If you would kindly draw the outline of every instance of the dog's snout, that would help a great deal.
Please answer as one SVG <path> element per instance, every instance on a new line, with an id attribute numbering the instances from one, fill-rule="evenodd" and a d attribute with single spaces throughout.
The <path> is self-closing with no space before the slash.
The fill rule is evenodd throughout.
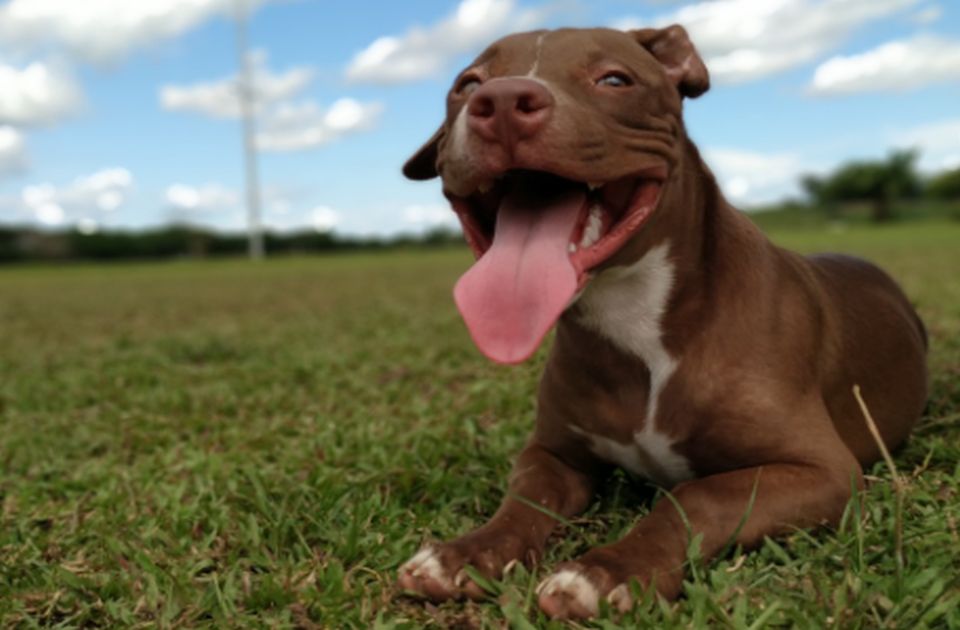
<path id="1" fill-rule="evenodd" d="M 543 128 L 553 109 L 554 100 L 547 88 L 535 80 L 523 78 L 501 78 L 488 81 L 478 88 L 471 96 L 467 104 L 468 124 L 470 129 L 486 140 L 511 145 L 520 139 L 533 136 Z"/>

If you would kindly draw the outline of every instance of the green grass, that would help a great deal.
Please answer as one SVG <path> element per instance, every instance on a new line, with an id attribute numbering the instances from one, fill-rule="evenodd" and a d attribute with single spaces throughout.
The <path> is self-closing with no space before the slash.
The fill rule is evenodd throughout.
<path id="1" fill-rule="evenodd" d="M 542 618 L 534 606 L 533 587 L 550 565 L 622 535 L 647 506 L 640 490 L 621 478 L 609 485 L 589 512 L 561 529 L 543 566 L 490 585 L 497 594 L 487 603 L 426 606 L 398 596 L 393 587 L 395 569 L 426 540 L 450 538 L 483 522 L 499 501 L 509 464 L 532 424 L 535 386 L 544 355 L 518 368 L 493 367 L 472 348 L 452 304 L 450 289 L 469 259 L 464 250 L 272 260 L 256 267 L 241 261 L 0 269 L 0 626 L 423 628 L 563 627 Z M 931 328 L 933 390 L 928 413 L 908 446 L 894 455 L 909 482 L 904 507 L 905 566 L 899 579 L 894 556 L 894 497 L 887 469 L 877 464 L 862 503 L 855 502 L 837 531 L 799 532 L 744 557 L 738 553 L 693 572 L 680 602 L 648 601 L 621 622 L 628 626 L 679 628 L 869 628 L 960 627 L 960 496 L 960 223 L 941 222 L 880 228 L 854 226 L 841 233 L 785 228 L 774 235 L 792 248 L 849 250 L 879 261 L 900 279 Z M 614 628 L 619 622 L 608 616 L 590 627 Z"/>

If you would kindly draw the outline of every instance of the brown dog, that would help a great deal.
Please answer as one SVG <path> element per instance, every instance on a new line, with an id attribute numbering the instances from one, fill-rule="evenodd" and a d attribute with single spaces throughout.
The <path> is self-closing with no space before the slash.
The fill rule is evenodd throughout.
<path id="1" fill-rule="evenodd" d="M 435 600 L 483 594 L 461 569 L 469 564 L 488 576 L 498 577 L 509 563 L 538 558 L 556 521 L 549 513 L 571 517 L 584 509 L 613 465 L 672 489 L 675 502 L 661 499 L 625 538 L 558 567 L 539 587 L 539 606 L 553 618 L 595 615 L 601 597 L 623 610 L 632 604 L 628 582 L 633 578 L 672 599 L 680 593 L 689 535 L 702 535 L 701 553 L 710 558 L 731 541 L 748 548 L 792 528 L 837 522 L 856 484 L 862 484 L 861 467 L 880 456 L 850 390 L 859 383 L 888 447 L 902 443 L 926 402 L 925 331 L 907 300 L 889 276 L 867 262 L 839 255 L 805 257 L 777 248 L 727 202 L 683 130 L 681 100 L 708 90 L 707 70 L 681 26 L 624 33 L 606 29 L 542 31 L 514 35 L 496 42 L 459 76 L 448 96 L 446 122 L 405 167 L 405 175 L 418 180 L 439 176 L 479 262 L 457 283 L 455 298 L 478 348 L 495 361 L 510 363 L 526 359 L 556 322 L 556 340 L 540 385 L 535 432 L 515 464 L 507 498 L 488 524 L 452 542 L 425 548 L 400 568 L 399 585 Z"/>

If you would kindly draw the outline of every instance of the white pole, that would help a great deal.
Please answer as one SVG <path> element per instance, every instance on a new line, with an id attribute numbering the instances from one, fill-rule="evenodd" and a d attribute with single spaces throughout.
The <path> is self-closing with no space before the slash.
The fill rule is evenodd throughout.
<path id="1" fill-rule="evenodd" d="M 239 72 L 237 87 L 241 111 L 243 138 L 246 190 L 248 238 L 248 253 L 251 260 L 261 260 L 265 255 L 261 219 L 261 205 L 256 133 L 253 75 L 252 61 L 248 52 L 247 19 L 246 0 L 235 0 L 236 24 L 236 38 Z"/>

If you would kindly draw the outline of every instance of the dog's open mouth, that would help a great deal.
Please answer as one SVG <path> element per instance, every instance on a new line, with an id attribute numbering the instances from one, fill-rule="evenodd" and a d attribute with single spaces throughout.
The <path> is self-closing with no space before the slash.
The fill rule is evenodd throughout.
<path id="1" fill-rule="evenodd" d="M 509 197 L 515 198 L 518 206 L 524 206 L 531 212 L 551 212 L 551 203 L 568 194 L 583 193 L 583 202 L 577 210 L 576 222 L 569 238 L 567 249 L 574 264 L 580 271 L 588 271 L 611 256 L 629 239 L 645 221 L 656 206 L 662 184 L 666 177 L 665 168 L 657 167 L 640 174 L 604 184 L 580 182 L 541 171 L 511 170 L 497 180 L 483 192 L 479 191 L 465 198 L 452 198 L 452 204 L 460 219 L 466 239 L 477 257 L 484 255 L 492 244 L 496 233 L 498 216 L 503 202 Z"/>
<path id="2" fill-rule="evenodd" d="M 511 170 L 496 180 L 489 189 L 463 198 L 451 198 L 463 226 L 465 236 L 480 260 L 460 279 L 455 289 L 456 302 L 478 347 L 492 360 L 513 364 L 528 358 L 587 279 L 587 272 L 614 254 L 642 226 L 657 205 L 666 171 L 659 167 L 634 176 L 599 185 L 579 182 L 541 171 Z"/>

